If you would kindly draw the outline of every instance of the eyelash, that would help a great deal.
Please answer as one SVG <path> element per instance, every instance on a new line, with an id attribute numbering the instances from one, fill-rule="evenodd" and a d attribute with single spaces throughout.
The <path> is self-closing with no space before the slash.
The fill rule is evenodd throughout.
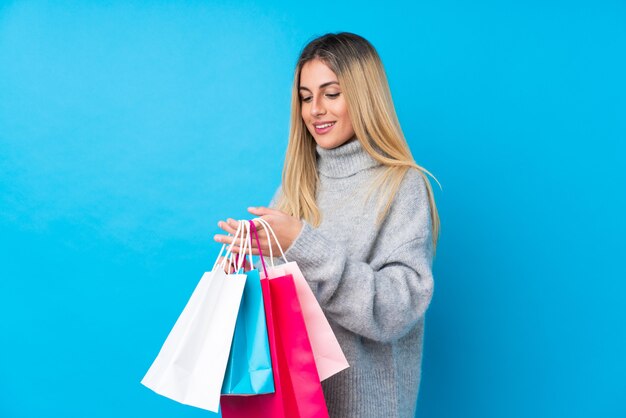
<path id="1" fill-rule="evenodd" d="M 336 99 L 340 94 L 341 93 L 337 93 L 335 94 L 326 94 L 326 96 L 332 99 Z M 302 98 L 301 97 L 301 101 L 308 102 L 311 97 L 309 96 L 310 97 Z"/>

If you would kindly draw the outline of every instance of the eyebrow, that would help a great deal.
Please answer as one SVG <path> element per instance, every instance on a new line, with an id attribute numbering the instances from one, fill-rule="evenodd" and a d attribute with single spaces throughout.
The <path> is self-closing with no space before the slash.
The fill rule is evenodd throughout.
<path id="1" fill-rule="evenodd" d="M 328 86 L 332 84 L 336 84 L 338 85 L 340 84 L 336 81 L 331 81 L 321 84 L 319 87 L 320 89 Z M 300 90 L 306 90 L 310 92 L 312 91 L 308 88 L 304 86 L 300 86 L 299 89 Z"/>

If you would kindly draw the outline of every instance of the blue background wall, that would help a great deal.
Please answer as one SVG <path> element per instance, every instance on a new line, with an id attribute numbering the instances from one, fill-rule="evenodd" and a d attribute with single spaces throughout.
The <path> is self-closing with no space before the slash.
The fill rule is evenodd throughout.
<path id="1" fill-rule="evenodd" d="M 211 267 L 219 247 L 212 241 L 218 219 L 247 216 L 248 205 L 266 205 L 279 181 L 288 131 L 291 72 L 299 51 L 311 37 L 342 29 L 363 35 L 374 44 L 383 59 L 402 126 L 418 162 L 433 172 L 444 186 L 436 195 L 443 229 L 435 265 L 436 288 L 428 316 L 418 417 L 626 417 L 626 328 L 624 252 L 626 171 L 626 3 L 619 1 L 535 1 L 517 2 L 444 0 L 373 6 L 354 1 L 339 5 L 284 2 L 240 2 L 235 6 L 209 2 L 1 2 L 0 12 L 0 417 L 190 417 L 208 414 L 158 396 L 139 383 L 201 275 Z"/>

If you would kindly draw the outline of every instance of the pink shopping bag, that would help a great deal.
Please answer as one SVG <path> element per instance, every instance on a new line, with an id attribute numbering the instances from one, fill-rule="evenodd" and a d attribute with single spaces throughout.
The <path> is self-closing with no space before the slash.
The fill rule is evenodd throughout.
<path id="1" fill-rule="evenodd" d="M 273 254 L 270 255 L 271 265 L 266 269 L 270 279 L 287 275 L 292 275 L 295 283 L 297 295 L 302 308 L 303 318 L 306 326 L 320 379 L 323 380 L 349 367 L 347 360 L 323 311 L 300 269 L 295 261 L 288 262 L 274 232 L 268 223 L 262 218 L 253 219 L 259 222 L 264 229 L 271 245 L 271 235 L 277 244 L 286 263 L 273 267 Z M 261 271 L 261 277 L 268 277 Z"/>

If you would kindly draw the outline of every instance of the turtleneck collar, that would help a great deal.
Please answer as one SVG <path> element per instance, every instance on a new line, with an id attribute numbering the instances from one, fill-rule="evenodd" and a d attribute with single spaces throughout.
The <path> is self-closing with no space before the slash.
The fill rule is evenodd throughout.
<path id="1" fill-rule="evenodd" d="M 365 169 L 377 166 L 381 164 L 369 155 L 363 147 L 358 139 L 355 137 L 338 147 L 331 149 L 325 149 L 316 144 L 317 160 L 317 165 L 319 173 L 327 177 L 334 178 L 345 178 Z"/>

